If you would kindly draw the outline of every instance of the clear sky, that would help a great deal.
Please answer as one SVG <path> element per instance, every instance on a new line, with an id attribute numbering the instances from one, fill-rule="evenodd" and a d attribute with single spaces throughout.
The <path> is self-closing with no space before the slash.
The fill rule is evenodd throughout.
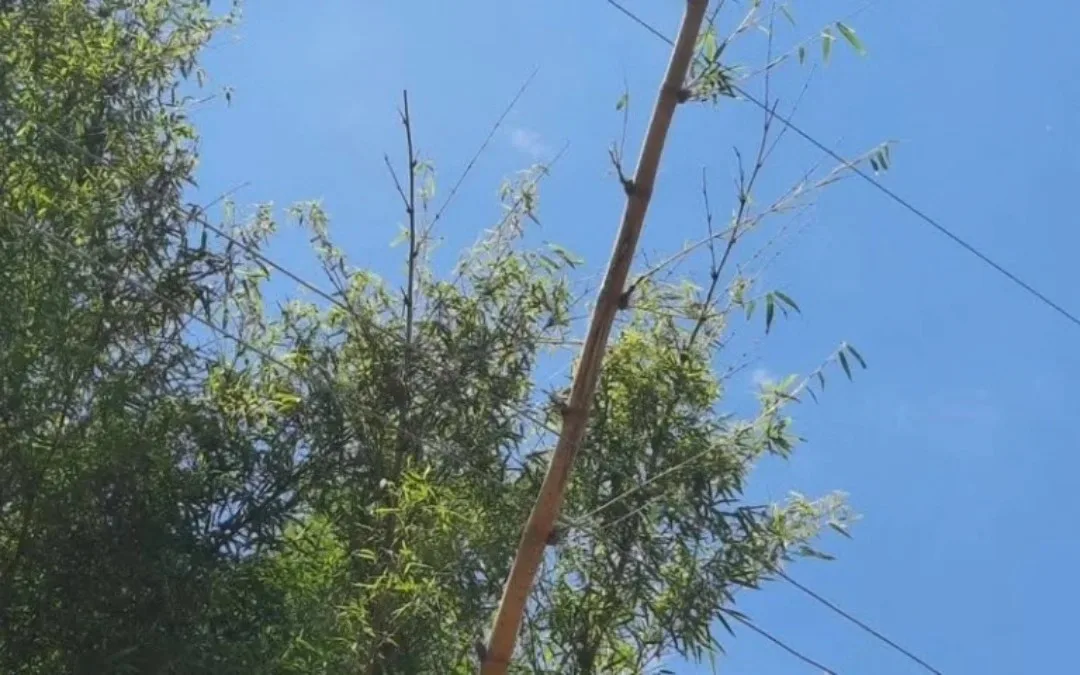
<path id="1" fill-rule="evenodd" d="M 860 181 L 850 179 L 824 194 L 803 234 L 789 240 L 766 281 L 793 294 L 805 312 L 762 342 L 756 363 L 733 384 L 733 400 L 744 399 L 758 377 L 811 370 L 843 339 L 858 345 L 871 367 L 849 385 L 834 375 L 822 403 L 794 409 L 799 431 L 809 439 L 790 462 L 765 465 L 754 488 L 767 495 L 845 489 L 861 516 L 852 540 L 826 539 L 837 562 L 796 564 L 791 573 L 948 673 L 1054 673 L 1072 670 L 1073 620 L 1080 584 L 1070 572 L 1080 549 L 1076 528 L 1080 432 L 1070 418 L 1079 405 L 1080 331 Z M 627 80 L 633 102 L 628 147 L 635 149 L 668 54 L 666 47 L 600 0 L 551 2 L 504 0 L 377 2 L 249 2 L 237 40 L 219 39 L 204 59 L 214 84 L 235 87 L 232 107 L 208 103 L 195 115 L 204 139 L 199 196 L 208 199 L 244 180 L 240 203 L 322 198 L 353 261 L 396 275 L 402 252 L 388 247 L 402 215 L 381 158 L 385 151 L 400 161 L 404 146 L 395 112 L 403 86 L 409 88 L 421 152 L 435 161 L 444 187 L 451 183 L 530 71 L 538 66 L 536 79 L 462 189 L 441 226 L 448 252 L 470 242 L 497 216 L 496 188 L 502 177 L 571 144 L 542 190 L 542 235 L 586 257 L 590 274 L 603 270 L 621 210 L 621 192 L 609 174 L 606 145 L 621 132 L 614 104 Z M 816 72 L 796 119 L 810 134 L 848 154 L 890 138 L 900 140 L 884 182 L 1052 297 L 1080 313 L 1075 270 L 1080 231 L 1072 220 L 1078 179 L 1080 81 L 1067 75 L 1080 65 L 1074 44 L 1080 6 L 1074 3 L 878 1 L 851 21 L 870 50 L 864 59 L 837 44 L 831 64 Z M 728 211 L 733 143 L 751 144 L 759 113 L 727 101 L 720 106 L 679 109 L 644 237 L 646 251 L 669 251 L 704 232 L 699 196 L 700 167 L 710 166 L 717 212 Z M 739 602 L 759 625 L 840 673 L 911 674 L 920 669 L 785 584 L 776 584 Z M 761 638 L 746 631 L 727 645 L 723 673 L 766 674 L 814 672 Z M 853 2 L 793 0 L 797 26 L 784 25 L 777 44 L 790 44 L 861 7 Z M 784 140 L 766 191 L 818 160 L 820 155 L 792 134 Z M 628 6 L 671 35 L 684 5 L 678 0 L 626 0 Z M 283 234 L 271 254 L 304 273 L 315 272 L 297 234 Z M 778 77 L 775 90 L 790 103 L 809 67 Z M 744 56 L 760 60 L 763 40 L 756 36 Z M 679 673 L 708 672 L 708 666 L 672 664 Z"/>

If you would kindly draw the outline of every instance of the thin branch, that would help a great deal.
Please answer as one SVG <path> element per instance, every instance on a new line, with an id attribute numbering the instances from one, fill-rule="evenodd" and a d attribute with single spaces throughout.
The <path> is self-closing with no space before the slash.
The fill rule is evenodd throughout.
<path id="1" fill-rule="evenodd" d="M 691 348 L 705 325 L 716 294 L 723 271 L 739 238 L 740 229 L 743 224 L 755 185 L 764 165 L 765 155 L 768 145 L 769 135 L 776 104 L 769 106 L 770 96 L 770 76 L 766 74 L 764 97 L 767 111 L 763 122 L 760 140 L 754 165 L 749 177 L 746 177 L 741 155 L 736 147 L 735 153 L 738 159 L 739 175 L 738 207 L 727 243 L 719 261 L 714 265 L 710 272 L 710 284 L 702 305 L 702 311 L 691 332 L 687 342 L 687 348 Z M 773 18 L 770 18 L 769 43 L 768 48 L 771 52 Z"/>
<path id="2" fill-rule="evenodd" d="M 644 282 L 653 277 L 666 268 L 684 259 L 698 249 L 709 244 L 713 240 L 727 237 L 733 229 L 730 227 L 685 246 L 679 251 L 670 255 L 638 275 L 628 288 L 633 291 Z"/>
<path id="3" fill-rule="evenodd" d="M 393 392 L 398 412 L 397 448 L 389 478 L 396 481 L 404 470 L 409 454 L 418 457 L 422 449 L 422 443 L 416 443 L 410 449 L 412 434 L 409 418 L 411 399 L 410 387 L 415 309 L 415 281 L 418 256 L 418 246 L 416 222 L 416 177 L 418 162 L 414 148 L 408 93 L 403 90 L 403 108 L 399 114 L 405 131 L 408 174 L 408 193 L 403 193 L 388 157 L 386 161 L 404 202 L 408 223 L 407 280 L 403 298 L 405 318 L 402 363 Z M 398 648 L 393 638 L 393 620 L 387 621 L 385 606 L 379 605 L 372 609 L 373 626 L 381 637 L 377 648 L 372 649 L 366 672 L 371 675 L 375 674 L 379 662 Z M 391 514 L 387 519 L 383 534 L 382 555 L 391 555 L 398 526 L 397 518 Z"/>
<path id="4" fill-rule="evenodd" d="M 800 90 L 790 111 L 787 116 L 789 120 L 796 115 L 808 89 L 810 83 L 814 75 L 818 71 L 816 63 L 811 69 Z M 765 160 L 769 158 L 779 143 L 788 131 L 790 127 L 785 124 L 780 130 L 765 154 Z"/>
<path id="5" fill-rule="evenodd" d="M 622 125 L 619 149 L 619 155 L 620 159 L 625 156 L 625 146 L 628 127 L 630 102 L 629 93 L 629 86 L 626 75 L 624 70 L 623 81 L 623 95 L 622 93 L 623 106 Z"/>
<path id="6" fill-rule="evenodd" d="M 384 162 L 392 178 L 395 188 L 402 201 L 403 205 L 406 210 L 410 209 L 410 201 L 406 194 L 398 177 L 388 154 L 384 154 Z"/>
<path id="7" fill-rule="evenodd" d="M 407 351 L 411 348 L 415 310 L 414 306 L 416 265 L 418 257 L 415 200 L 416 196 L 415 181 L 418 162 L 414 151 L 412 130 L 407 90 L 403 94 L 403 101 L 402 122 L 405 128 L 409 173 L 409 189 L 406 207 L 408 217 L 409 241 L 406 299 L 405 346 Z"/>
<path id="8" fill-rule="evenodd" d="M 707 168 L 702 166 L 702 194 L 707 226 L 710 257 L 710 274 L 715 273 L 717 268 L 717 260 L 715 246 L 715 234 L 713 228 L 713 214 L 711 208 L 708 191 L 707 174 Z"/>
<path id="9" fill-rule="evenodd" d="M 397 191 L 397 195 L 402 198 L 402 204 L 408 211 L 408 198 L 405 194 L 405 191 L 402 187 L 402 181 L 397 178 L 397 172 L 394 171 L 394 166 L 390 159 L 389 154 L 383 153 L 382 158 L 383 163 L 386 163 L 390 176 L 394 182 L 394 187 Z"/>
<path id="10" fill-rule="evenodd" d="M 805 49 L 808 45 L 816 43 L 822 39 L 822 33 L 819 29 L 816 33 L 797 42 L 788 50 L 774 59 L 768 62 L 761 68 L 746 74 L 739 79 L 744 82 L 765 72 L 771 70 L 788 61 L 798 53 L 800 49 Z M 838 21 L 845 23 L 855 18 L 876 4 L 876 0 L 869 0 L 850 12 Z"/>

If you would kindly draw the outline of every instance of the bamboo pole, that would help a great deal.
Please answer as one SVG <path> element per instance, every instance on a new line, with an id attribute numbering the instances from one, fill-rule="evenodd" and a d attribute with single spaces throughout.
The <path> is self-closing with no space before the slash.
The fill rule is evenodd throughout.
<path id="1" fill-rule="evenodd" d="M 561 507 L 574 460 L 586 430 L 591 403 L 595 392 L 608 339 L 617 312 L 625 303 L 624 290 L 653 190 L 659 164 L 676 106 L 684 99 L 684 84 L 709 0 L 686 0 L 687 7 L 655 105 L 633 179 L 625 182 L 627 198 L 620 228 L 591 320 L 567 404 L 564 408 L 561 433 L 537 499 L 526 523 L 481 662 L 480 675 L 501 675 L 506 672 L 512 656 L 527 600 Z"/>

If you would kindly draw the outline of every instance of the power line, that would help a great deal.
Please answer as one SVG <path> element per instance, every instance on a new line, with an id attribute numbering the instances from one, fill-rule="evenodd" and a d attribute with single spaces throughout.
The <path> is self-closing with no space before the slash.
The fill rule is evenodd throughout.
<path id="1" fill-rule="evenodd" d="M 767 106 L 734 83 L 731 88 L 752 103 L 780 121 L 788 128 L 826 154 L 845 165 L 885 194 L 959 245 L 1075 324 L 1080 327 L 1080 319 L 1063 308 L 906 200 L 794 124 L 790 119 L 776 113 L 775 109 Z M 772 569 L 778 576 L 823 605 L 921 666 L 935 675 L 942 675 L 941 671 L 839 607 L 819 594 L 777 569 Z M 681 468 L 705 455 L 700 453 L 614 498 L 589 514 L 591 516 L 602 511 L 652 482 Z M 835 673 L 803 655 L 745 619 L 735 616 L 740 622 L 805 662 L 828 673 Z M 612 6 L 667 44 L 674 44 L 668 37 L 615 0 L 605 0 Z M 648 498 L 644 504 L 616 521 L 620 522 L 640 512 L 652 500 Z"/>
<path id="2" fill-rule="evenodd" d="M 442 205 L 435 214 L 428 228 L 429 232 L 438 222 L 453 200 L 458 190 L 505 120 L 535 78 L 539 68 L 534 68 L 491 128 L 488 134 L 478 148 L 449 192 Z"/>
<path id="3" fill-rule="evenodd" d="M 956 233 L 951 230 L 868 173 L 802 129 L 789 118 L 777 112 L 735 83 L 730 83 L 731 89 L 748 101 L 767 113 L 820 151 L 839 162 L 908 211 L 988 266 L 1075 325 L 1080 328 L 1080 317 L 1066 309 Z M 660 40 L 669 45 L 673 44 L 670 38 L 615 0 L 604 0 Z"/>
<path id="4" fill-rule="evenodd" d="M 742 616 L 732 613 L 728 613 L 732 618 L 763 637 L 806 664 L 819 670 L 828 675 L 838 675 L 837 672 L 825 666 L 787 644 Z"/>
<path id="5" fill-rule="evenodd" d="M 668 37 L 658 29 L 653 26 L 619 3 L 614 0 L 606 0 L 610 5 L 643 28 L 665 43 L 669 46 L 674 46 L 674 41 Z"/>
<path id="6" fill-rule="evenodd" d="M 904 655 L 930 672 L 936 675 L 943 675 L 941 672 L 916 655 L 869 626 L 859 619 L 850 614 L 819 594 L 794 579 L 779 569 L 773 569 L 774 573 L 785 580 L 799 590 L 830 609 L 847 620 Z"/>
<path id="7" fill-rule="evenodd" d="M 797 581 L 775 566 L 766 562 L 769 571 L 863 630 L 913 661 L 935 675 L 944 675 L 940 671 L 921 658 L 856 617 L 845 611 L 823 596 Z M 575 521 L 583 522 L 593 518 L 626 498 L 665 477 L 673 474 L 714 451 L 714 448 L 708 448 L 626 490 Z M 592 530 L 594 534 L 603 529 L 608 529 L 637 516 L 645 511 L 660 495 L 654 495 L 647 498 L 637 507 L 612 521 Z M 789 396 L 796 396 L 815 374 L 811 374 L 798 385 Z M 776 409 L 782 399 L 765 411 L 769 414 Z"/>

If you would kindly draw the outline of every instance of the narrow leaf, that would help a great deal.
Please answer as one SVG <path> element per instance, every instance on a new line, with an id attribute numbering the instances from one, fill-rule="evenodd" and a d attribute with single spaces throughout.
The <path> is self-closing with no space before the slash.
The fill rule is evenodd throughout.
<path id="1" fill-rule="evenodd" d="M 805 46 L 798 46 L 798 59 L 800 64 L 804 64 L 806 59 L 806 50 Z"/>
<path id="2" fill-rule="evenodd" d="M 774 291 L 776 297 L 793 309 L 797 312 L 801 313 L 800 309 L 793 299 L 787 295 L 779 291 Z"/>
<path id="3" fill-rule="evenodd" d="M 790 23 L 794 26 L 797 24 L 791 12 L 786 4 L 781 4 L 779 8 L 780 10 Z"/>
<path id="4" fill-rule="evenodd" d="M 576 267 L 584 263 L 584 259 L 581 258 L 574 255 L 564 248 L 555 244 L 548 244 L 549 248 L 570 267 Z"/>
<path id="5" fill-rule="evenodd" d="M 866 54 L 866 50 L 860 39 L 858 37 L 853 29 L 842 22 L 836 22 L 836 28 L 858 54 L 862 56 Z"/>
<path id="6" fill-rule="evenodd" d="M 822 33 L 822 57 L 824 62 L 828 63 L 831 53 L 832 47 L 832 43 L 835 39 L 831 32 L 826 28 Z"/>
<path id="7" fill-rule="evenodd" d="M 727 620 L 724 616 L 723 612 L 717 612 L 717 618 L 728 633 L 734 637 L 735 635 L 730 625 Z"/>
<path id="8" fill-rule="evenodd" d="M 850 533 L 842 524 L 830 522 L 829 527 L 846 538 L 851 539 L 852 537 Z"/>
<path id="9" fill-rule="evenodd" d="M 701 49 L 703 57 L 708 61 L 715 61 L 717 54 L 717 44 L 715 32 L 710 29 L 702 37 L 702 44 Z"/>
<path id="10" fill-rule="evenodd" d="M 848 352 L 857 360 L 862 368 L 865 369 L 867 368 L 867 364 L 859 352 L 852 346 L 852 345 L 848 344 L 844 346 Z"/>
<path id="11" fill-rule="evenodd" d="M 622 111 L 628 106 L 629 96 L 628 92 L 624 92 L 620 97 L 617 102 L 615 107 L 616 111 Z"/>
<path id="12" fill-rule="evenodd" d="M 840 363 L 843 369 L 849 380 L 853 379 L 849 363 L 845 354 L 843 351 L 838 353 Z"/>
<path id="13" fill-rule="evenodd" d="M 768 334 L 770 330 L 774 318 L 775 310 L 775 301 L 772 293 L 766 295 L 765 333 Z"/>

